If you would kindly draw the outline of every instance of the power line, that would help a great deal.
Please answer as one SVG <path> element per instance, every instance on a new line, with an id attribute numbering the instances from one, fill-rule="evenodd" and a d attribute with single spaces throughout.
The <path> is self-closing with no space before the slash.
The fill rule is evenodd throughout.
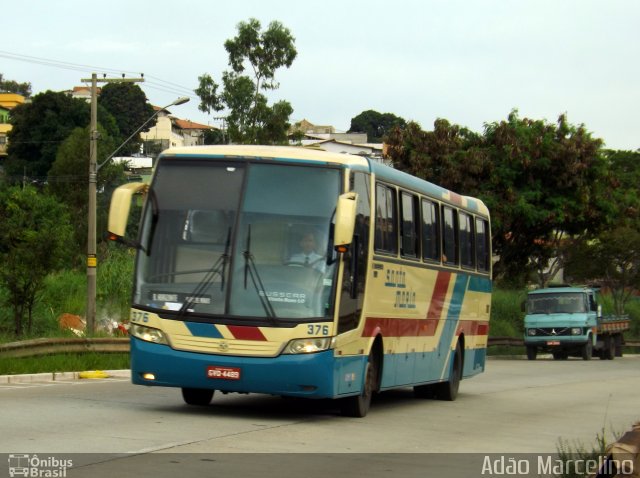
<path id="1" fill-rule="evenodd" d="M 74 71 L 101 71 L 115 76 L 125 74 L 136 76 L 143 76 L 143 73 L 117 69 L 100 67 L 57 60 L 46 58 L 20 54 L 2 50 L 0 50 L 0 58 L 3 58 L 56 68 Z M 146 82 L 153 89 L 167 93 L 179 94 L 183 96 L 190 96 L 190 98 L 195 98 L 194 89 L 179 84 L 164 80 L 155 76 L 147 75 L 147 79 L 152 79 L 156 81 Z"/>

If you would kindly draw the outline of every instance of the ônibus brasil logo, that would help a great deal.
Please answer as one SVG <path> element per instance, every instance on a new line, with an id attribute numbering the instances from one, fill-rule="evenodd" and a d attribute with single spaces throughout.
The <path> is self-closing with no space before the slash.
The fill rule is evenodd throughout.
<path id="1" fill-rule="evenodd" d="M 65 478 L 67 475 L 67 469 L 73 466 L 72 460 L 68 459 L 62 459 L 52 456 L 40 457 L 36 454 L 9 454 L 8 458 L 9 474 L 10 477 L 47 478 Z"/>

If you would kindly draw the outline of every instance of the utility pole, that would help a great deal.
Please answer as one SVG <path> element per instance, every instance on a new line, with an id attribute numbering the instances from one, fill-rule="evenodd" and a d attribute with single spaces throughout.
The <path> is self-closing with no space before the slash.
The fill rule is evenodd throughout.
<path id="1" fill-rule="evenodd" d="M 122 82 L 143 82 L 144 78 L 122 78 L 98 79 L 97 74 L 93 73 L 91 79 L 82 79 L 83 82 L 91 82 L 91 104 L 90 137 L 89 186 L 88 211 L 88 233 L 87 256 L 87 299 L 86 322 L 88 333 L 94 333 L 96 325 L 96 295 L 97 289 L 96 285 L 97 251 L 96 239 L 97 219 L 97 150 L 99 135 L 97 128 L 97 83 Z"/>

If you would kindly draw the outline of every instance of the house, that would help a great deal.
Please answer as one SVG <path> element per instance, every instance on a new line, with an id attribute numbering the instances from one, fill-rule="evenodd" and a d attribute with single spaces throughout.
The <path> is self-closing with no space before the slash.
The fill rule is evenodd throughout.
<path id="1" fill-rule="evenodd" d="M 76 86 L 71 90 L 64 92 L 73 98 L 76 98 L 84 100 L 89 103 L 91 102 L 91 86 Z M 99 95 L 101 91 L 101 87 L 97 87 L 97 94 Z"/>
<path id="2" fill-rule="evenodd" d="M 345 153 L 368 156 L 374 158 L 381 159 L 383 155 L 383 144 L 369 143 L 368 138 L 366 133 L 347 133 L 337 132 L 333 126 L 321 126 L 315 125 L 304 118 L 302 121 L 297 122 L 292 125 L 289 131 L 289 136 L 292 144 L 300 144 L 304 146 L 311 146 L 328 151 L 340 153 Z"/>
<path id="3" fill-rule="evenodd" d="M 171 115 L 170 111 L 154 106 L 154 108 L 158 113 L 155 125 L 148 131 L 140 134 L 144 144 L 145 154 L 155 156 L 161 151 L 170 147 L 199 145 L 204 144 L 204 136 L 206 131 L 216 129 L 215 127 L 177 118 Z"/>
<path id="4" fill-rule="evenodd" d="M 7 156 L 8 134 L 12 130 L 12 126 L 9 122 L 10 111 L 15 107 L 25 102 L 25 97 L 19 94 L 11 93 L 0 93 L 0 158 Z"/>
<path id="5" fill-rule="evenodd" d="M 345 153 L 370 157 L 382 157 L 383 144 L 365 143 L 354 143 L 347 141 L 342 141 L 335 139 L 326 139 L 324 140 L 319 140 L 307 142 L 303 141 L 303 144 L 310 146 L 314 146 L 327 151 L 339 153 Z"/>

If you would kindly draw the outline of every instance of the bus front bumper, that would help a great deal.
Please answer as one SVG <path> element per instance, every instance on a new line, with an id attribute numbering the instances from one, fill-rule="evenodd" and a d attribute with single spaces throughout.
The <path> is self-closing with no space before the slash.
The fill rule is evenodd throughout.
<path id="1" fill-rule="evenodd" d="M 230 356 L 198 353 L 175 350 L 168 346 L 142 341 L 132 336 L 131 341 L 131 370 L 132 382 L 139 385 L 210 389 L 226 392 L 257 393 L 310 398 L 332 398 L 360 393 L 361 385 L 356 379 L 351 386 L 337 385 L 336 376 L 361 377 L 366 361 L 366 356 L 347 357 L 335 360 L 333 350 L 310 354 L 284 355 L 268 358 Z"/>

